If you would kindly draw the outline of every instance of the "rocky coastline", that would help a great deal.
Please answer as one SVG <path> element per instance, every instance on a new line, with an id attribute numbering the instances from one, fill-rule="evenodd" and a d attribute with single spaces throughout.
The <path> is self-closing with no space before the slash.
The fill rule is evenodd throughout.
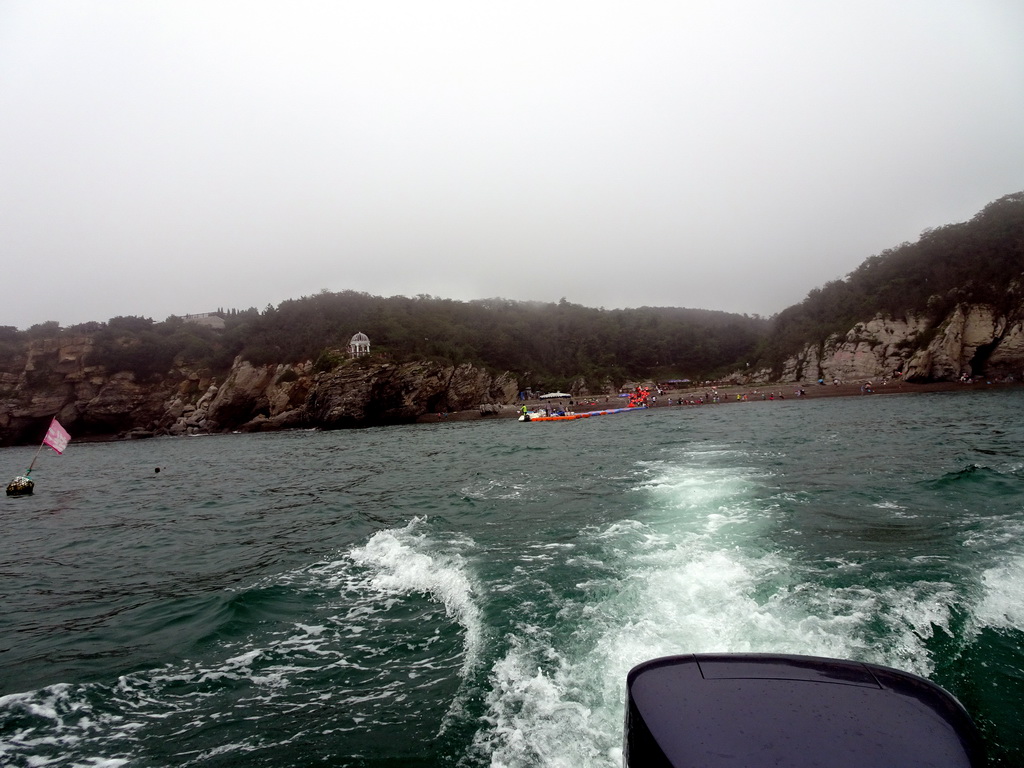
<path id="1" fill-rule="evenodd" d="M 393 363 L 379 358 L 348 359 L 338 354 L 331 366 L 319 368 L 314 362 L 255 365 L 238 357 L 222 376 L 181 365 L 162 375 L 140 381 L 129 371 L 111 371 L 89 363 L 93 342 L 88 335 L 65 335 L 29 341 L 22 353 L 0 366 L 0 445 L 37 443 L 54 415 L 79 439 L 117 439 L 307 428 L 330 429 L 515 416 L 523 403 L 517 399 L 522 386 L 511 373 L 496 374 L 469 364 L 455 366 L 438 362 Z M 717 383 L 722 402 L 735 401 L 737 393 L 757 400 L 765 391 L 792 398 L 799 383 L 807 398 L 860 395 L 867 381 L 875 395 L 985 387 L 1024 381 L 1024 304 L 1008 312 L 979 304 L 957 305 L 943 321 L 933 325 L 911 314 L 901 319 L 879 317 L 799 351 L 785 362 L 781 371 L 745 370 Z M 572 388 L 575 410 L 586 410 L 588 402 L 614 402 L 611 384 L 577 381 Z M 706 387 L 666 392 L 655 408 L 691 394 L 698 398 Z"/>
<path id="2" fill-rule="evenodd" d="M 120 439 L 319 427 L 327 429 L 413 423 L 428 413 L 475 411 L 489 416 L 512 411 L 518 384 L 509 374 L 495 375 L 471 365 L 450 366 L 432 362 L 398 364 L 364 359 L 344 361 L 329 370 L 315 370 L 312 362 L 258 366 L 238 358 L 224 377 L 183 367 L 143 382 L 128 372 L 112 372 L 87 364 L 91 343 L 88 337 L 33 340 L 23 357 L 21 370 L 0 372 L 0 445 L 30 444 L 37 441 L 54 415 L 78 440 Z"/>

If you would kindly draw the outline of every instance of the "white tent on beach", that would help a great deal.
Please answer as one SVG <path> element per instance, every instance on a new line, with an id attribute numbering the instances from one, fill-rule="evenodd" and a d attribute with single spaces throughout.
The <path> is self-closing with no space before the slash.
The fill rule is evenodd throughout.
<path id="1" fill-rule="evenodd" d="M 540 399 L 570 398 L 572 395 L 567 393 L 557 392 L 553 392 L 540 395 Z"/>

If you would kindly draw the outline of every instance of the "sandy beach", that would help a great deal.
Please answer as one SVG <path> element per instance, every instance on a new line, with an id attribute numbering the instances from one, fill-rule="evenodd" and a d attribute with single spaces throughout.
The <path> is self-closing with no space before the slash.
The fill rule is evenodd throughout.
<path id="1" fill-rule="evenodd" d="M 918 393 L 983 391 L 1021 386 L 1017 383 L 975 382 L 971 383 L 947 382 L 911 383 L 900 381 L 890 381 L 885 384 L 874 382 L 870 392 L 864 391 L 862 383 L 817 384 L 776 383 L 768 385 L 748 386 L 728 385 L 712 387 L 667 390 L 648 406 L 656 408 L 679 407 L 679 399 L 696 399 L 714 391 L 719 394 L 719 404 L 706 402 L 702 405 L 723 405 L 731 403 L 751 401 L 797 400 L 834 397 L 867 397 Z M 626 406 L 626 398 L 608 395 L 595 396 L 582 396 L 560 400 L 531 399 L 502 407 L 500 412 L 484 415 L 477 409 L 438 414 L 426 414 L 418 419 L 418 423 L 437 423 L 443 421 L 465 421 L 486 418 L 517 418 L 524 403 L 530 410 L 546 407 L 565 408 L 578 412 Z M 795 393 L 801 388 L 805 394 L 799 396 Z"/>

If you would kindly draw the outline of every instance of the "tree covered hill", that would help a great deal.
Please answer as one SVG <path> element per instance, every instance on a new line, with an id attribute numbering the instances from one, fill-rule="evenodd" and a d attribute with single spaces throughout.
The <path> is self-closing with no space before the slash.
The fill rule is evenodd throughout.
<path id="1" fill-rule="evenodd" d="M 769 325 L 765 319 L 716 311 L 670 308 L 609 310 L 589 308 L 569 303 L 528 303 L 497 299 L 462 302 L 428 296 L 386 298 L 349 291 L 323 293 L 283 302 L 276 307 L 218 312 L 225 322 L 225 329 L 212 329 L 173 316 L 162 322 L 138 317 L 121 317 L 62 329 L 51 321 L 21 332 L 11 328 L 0 328 L 0 370 L 19 371 L 28 339 L 87 334 L 94 345 L 86 362 L 113 371 L 130 371 L 141 379 L 162 375 L 175 366 L 203 367 L 215 373 L 225 372 L 238 355 L 254 364 L 291 363 L 312 359 L 319 370 L 329 370 L 344 358 L 351 335 L 361 331 L 371 338 L 373 359 L 394 361 L 431 360 L 453 364 L 470 363 L 498 372 L 511 371 L 527 385 L 560 388 L 582 375 L 587 381 L 620 383 L 633 378 L 688 378 L 724 372 L 749 359 Z"/>

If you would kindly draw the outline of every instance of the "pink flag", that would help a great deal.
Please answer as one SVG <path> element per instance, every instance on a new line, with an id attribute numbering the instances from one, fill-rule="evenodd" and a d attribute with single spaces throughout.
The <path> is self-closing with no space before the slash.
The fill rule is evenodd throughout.
<path id="1" fill-rule="evenodd" d="M 60 425 L 58 421 L 54 418 L 51 423 L 43 440 L 43 444 L 48 445 L 58 454 L 62 454 L 70 439 L 69 433 Z"/>

